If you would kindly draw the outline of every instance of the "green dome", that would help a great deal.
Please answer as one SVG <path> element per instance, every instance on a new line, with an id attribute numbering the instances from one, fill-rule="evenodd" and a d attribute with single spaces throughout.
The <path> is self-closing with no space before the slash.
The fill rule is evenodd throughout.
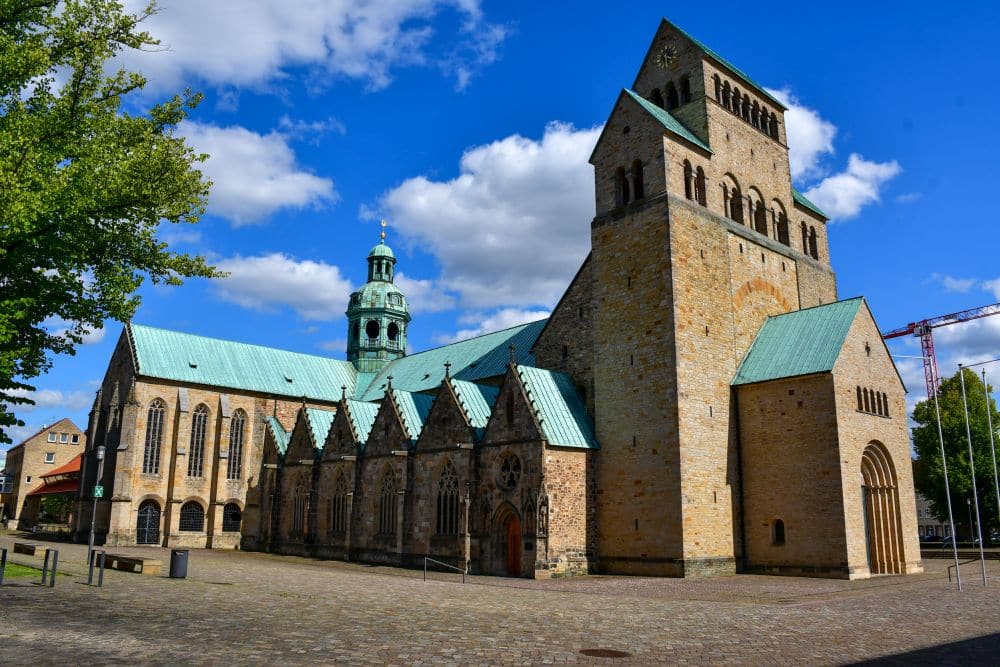
<path id="1" fill-rule="evenodd" d="M 390 247 L 383 242 L 380 242 L 371 249 L 368 255 L 369 258 L 384 257 L 395 259 L 394 254 Z"/>
<path id="2" fill-rule="evenodd" d="M 386 308 L 398 311 L 407 311 L 408 307 L 405 296 L 393 283 L 377 281 L 367 283 L 350 296 L 349 313 L 357 309 Z"/>

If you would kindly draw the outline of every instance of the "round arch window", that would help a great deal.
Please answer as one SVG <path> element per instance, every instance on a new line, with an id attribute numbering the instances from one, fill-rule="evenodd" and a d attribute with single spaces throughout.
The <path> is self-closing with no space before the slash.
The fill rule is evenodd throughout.
<path id="1" fill-rule="evenodd" d="M 499 474 L 499 482 L 500 486 L 508 490 L 512 490 L 518 486 L 521 473 L 521 463 L 519 458 L 513 454 L 506 454 L 500 459 Z"/>
<path id="2" fill-rule="evenodd" d="M 399 327 L 394 321 L 388 325 L 387 330 L 387 336 L 389 340 L 396 341 L 399 336 Z"/>
<path id="3" fill-rule="evenodd" d="M 365 330 L 366 334 L 369 339 L 375 339 L 379 337 L 380 329 L 380 323 L 376 320 L 369 320 L 365 326 Z"/>

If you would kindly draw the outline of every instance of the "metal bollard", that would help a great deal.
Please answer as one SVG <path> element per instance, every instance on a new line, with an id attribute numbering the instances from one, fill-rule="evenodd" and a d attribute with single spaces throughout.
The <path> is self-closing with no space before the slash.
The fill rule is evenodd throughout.
<path id="1" fill-rule="evenodd" d="M 57 565 L 59 553 L 58 550 L 53 550 L 52 567 L 50 574 L 49 587 L 54 587 L 55 585 L 57 570 Z"/>
<path id="2" fill-rule="evenodd" d="M 50 554 L 50 549 L 46 548 L 44 561 L 41 578 L 41 585 L 45 585 L 47 578 L 49 564 Z"/>
<path id="3" fill-rule="evenodd" d="M 98 582 L 98 587 L 103 587 L 103 582 L 105 570 L 105 562 L 106 552 L 102 550 L 100 553 L 100 566 Z"/>
<path id="4" fill-rule="evenodd" d="M 5 570 L 7 558 L 7 548 L 0 548 L 0 585 L 4 584 L 3 583 Z"/>
<path id="5" fill-rule="evenodd" d="M 95 564 L 96 557 L 97 555 L 96 551 L 92 551 L 90 555 L 88 566 L 88 577 L 87 584 L 88 586 L 92 585 L 93 579 L 93 575 Z"/>

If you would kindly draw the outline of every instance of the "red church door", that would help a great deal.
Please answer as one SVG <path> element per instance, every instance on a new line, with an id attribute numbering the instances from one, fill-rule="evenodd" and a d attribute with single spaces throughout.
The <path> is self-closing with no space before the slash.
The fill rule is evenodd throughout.
<path id="1" fill-rule="evenodd" d="M 511 514 L 506 523 L 506 564 L 508 576 L 521 576 L 521 530 L 519 518 Z"/>

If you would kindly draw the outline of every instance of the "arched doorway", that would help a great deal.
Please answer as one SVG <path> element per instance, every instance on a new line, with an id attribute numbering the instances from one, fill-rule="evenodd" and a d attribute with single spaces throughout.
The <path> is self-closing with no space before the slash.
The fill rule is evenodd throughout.
<path id="1" fill-rule="evenodd" d="M 861 466 L 862 488 L 862 498 L 864 509 L 868 565 L 872 574 L 896 574 L 904 572 L 905 564 L 896 476 L 888 453 L 880 443 L 873 441 L 863 452 Z"/>
<path id="2" fill-rule="evenodd" d="M 152 500 L 147 500 L 140 504 L 138 512 L 136 536 L 136 540 L 137 544 L 159 544 L 159 538 L 160 510 L 157 503 Z"/>
<path id="3" fill-rule="evenodd" d="M 504 556 L 505 570 L 507 575 L 516 577 L 521 576 L 521 523 L 517 515 L 512 512 L 506 516 L 503 526 L 504 546 Z"/>

